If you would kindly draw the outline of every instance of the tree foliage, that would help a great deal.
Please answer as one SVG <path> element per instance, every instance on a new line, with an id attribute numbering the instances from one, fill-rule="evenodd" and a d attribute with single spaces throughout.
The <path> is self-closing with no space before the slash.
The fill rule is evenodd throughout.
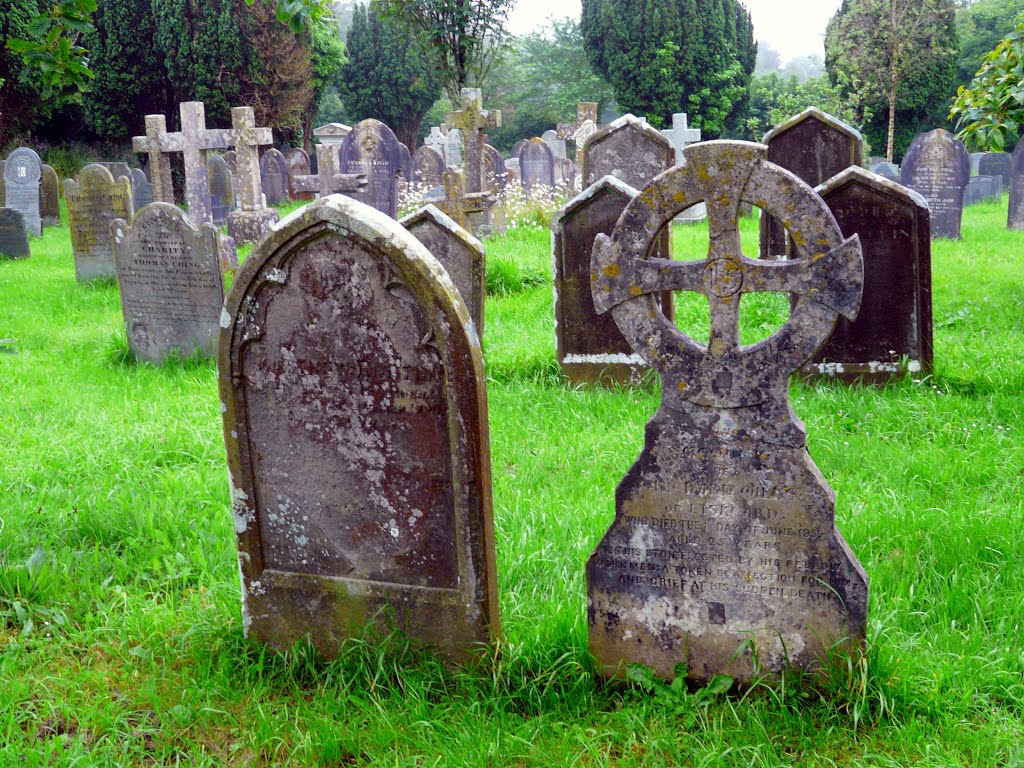
<path id="1" fill-rule="evenodd" d="M 325 18 L 311 25 L 311 55 L 312 77 L 310 85 L 312 97 L 303 115 L 303 143 L 307 153 L 312 152 L 312 133 L 317 115 L 324 106 L 332 93 L 336 94 L 343 81 L 342 75 L 346 61 L 345 48 L 338 34 L 337 28 L 332 20 Z"/>
<path id="2" fill-rule="evenodd" d="M 78 44 L 80 37 L 92 30 L 91 15 L 97 9 L 96 0 L 57 0 L 48 10 L 32 17 L 25 25 L 26 38 L 8 38 L 6 47 L 20 56 L 27 68 L 38 72 L 42 98 L 49 99 L 56 92 L 69 88 L 84 90 L 93 73 L 86 65 L 86 49 Z"/>
<path id="3" fill-rule="evenodd" d="M 751 100 L 743 137 L 752 141 L 760 141 L 765 134 L 777 125 L 813 105 L 859 129 L 861 116 L 855 103 L 824 76 L 802 80 L 795 75 L 783 76 L 774 72 L 761 76 L 754 76 L 750 86 Z"/>
<path id="4" fill-rule="evenodd" d="M 975 74 L 982 65 L 984 56 L 995 48 L 1013 29 L 1016 16 L 1024 11 L 1024 0 L 977 0 L 958 10 L 956 16 L 960 47 L 957 82 L 966 86 L 971 82 Z"/>
<path id="5" fill-rule="evenodd" d="M 886 146 L 886 155 L 891 161 L 897 149 L 903 150 L 915 134 L 935 118 L 935 105 L 945 103 L 954 89 L 959 46 L 955 23 L 955 5 L 953 0 L 843 0 L 841 7 L 829 22 L 826 32 L 826 66 L 832 83 L 843 89 L 844 94 L 857 97 L 861 114 L 874 113 L 872 120 L 862 120 L 869 140 L 874 146 Z M 897 137 L 897 123 L 904 129 Z"/>
<path id="6" fill-rule="evenodd" d="M 755 68 L 757 47 L 753 40 L 750 13 L 736 0 L 583 0 L 581 22 L 586 51 L 595 72 L 613 84 L 618 103 L 625 109 L 646 116 L 653 125 L 666 124 L 674 112 L 687 111 L 694 125 L 701 128 L 710 139 L 740 125 L 747 104 L 749 79 Z"/>
<path id="7" fill-rule="evenodd" d="M 417 133 L 424 115 L 441 93 L 441 83 L 436 67 L 419 35 L 408 26 L 382 16 L 375 4 L 356 7 L 346 41 L 347 62 L 343 67 L 339 91 L 347 112 L 354 119 L 375 118 L 389 125 L 401 141 L 410 147 L 414 147 Z"/>

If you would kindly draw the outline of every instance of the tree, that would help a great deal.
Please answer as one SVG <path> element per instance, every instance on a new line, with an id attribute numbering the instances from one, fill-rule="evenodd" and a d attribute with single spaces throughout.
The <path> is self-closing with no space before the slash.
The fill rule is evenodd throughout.
<path id="1" fill-rule="evenodd" d="M 517 0 L 381 0 L 381 13 L 394 22 L 404 22 L 417 31 L 432 55 L 434 65 L 444 91 L 454 109 L 461 107 L 460 92 L 462 88 L 482 86 L 495 60 L 508 45 L 507 17 Z"/>
<path id="2" fill-rule="evenodd" d="M 932 113 L 935 104 L 944 102 L 951 94 L 955 81 L 959 45 L 955 25 L 955 6 L 953 0 L 843 0 L 841 7 L 829 22 L 826 32 L 826 67 L 833 84 L 842 86 L 844 80 L 856 84 L 862 111 L 871 110 L 886 119 L 885 132 L 886 157 L 891 162 L 894 154 L 897 118 L 904 119 L 915 130 Z M 878 125 L 877 121 L 867 125 L 870 140 L 875 143 Z"/>
<path id="3" fill-rule="evenodd" d="M 343 68 L 346 61 L 345 50 L 334 23 L 326 19 L 313 24 L 311 31 L 311 62 L 313 74 L 311 82 L 312 98 L 303 116 L 303 146 L 308 155 L 313 151 L 313 130 L 317 115 L 324 106 L 332 91 L 336 92 L 342 83 Z"/>
<path id="4" fill-rule="evenodd" d="M 969 84 L 982 64 L 983 57 L 997 46 L 1000 41 L 1013 29 L 1015 19 L 1019 13 L 1024 12 L 1024 0 L 978 0 L 965 7 L 957 10 L 956 18 L 960 47 L 957 82 L 965 86 Z"/>
<path id="5" fill-rule="evenodd" d="M 81 36 L 92 30 L 91 15 L 97 8 L 96 0 L 58 0 L 43 12 L 43 4 L 22 4 L 20 9 L 15 5 L 11 10 L 15 12 L 36 5 L 37 14 L 24 22 L 25 38 L 7 38 L 6 48 L 18 54 L 26 66 L 26 78 L 29 70 L 35 70 L 41 85 L 41 97 L 48 100 L 57 92 L 72 88 L 85 91 L 88 81 L 93 75 L 86 65 L 86 50 L 77 44 Z"/>
<path id="6" fill-rule="evenodd" d="M 762 76 L 755 76 L 750 83 L 751 103 L 743 137 L 752 141 L 760 141 L 766 133 L 780 123 L 813 105 L 853 126 L 859 126 L 861 117 L 850 97 L 844 96 L 841 90 L 830 83 L 827 77 L 821 76 L 803 80 L 794 75 L 785 76 L 772 72 Z"/>
<path id="7" fill-rule="evenodd" d="M 370 7 L 356 6 L 346 42 L 347 61 L 343 67 L 340 94 L 348 114 L 362 118 L 375 118 L 389 125 L 401 142 L 413 148 L 424 115 L 440 94 L 441 84 L 436 69 L 418 35 L 406 25 L 382 17 L 376 5 L 371 3 Z"/>
<path id="8" fill-rule="evenodd" d="M 581 24 L 586 51 L 594 71 L 613 85 L 618 103 L 624 108 L 647 117 L 654 126 L 666 123 L 674 112 L 687 111 L 693 116 L 692 122 L 710 138 L 723 134 L 730 126 L 739 125 L 745 108 L 750 77 L 755 67 L 757 47 L 753 40 L 750 15 L 737 0 L 583 0 Z"/>
<path id="9" fill-rule="evenodd" d="M 961 86 L 951 109 L 950 118 L 956 118 L 959 130 L 957 137 L 982 149 L 1002 150 L 1024 124 L 1024 13 L 1018 19 L 1015 29 L 983 58 L 983 63 L 968 89 Z"/>

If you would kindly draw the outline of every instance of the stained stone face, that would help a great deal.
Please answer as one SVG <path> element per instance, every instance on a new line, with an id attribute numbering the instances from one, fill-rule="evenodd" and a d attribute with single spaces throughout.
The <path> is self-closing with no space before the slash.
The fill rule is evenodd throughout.
<path id="1" fill-rule="evenodd" d="M 293 148 L 285 154 L 288 170 L 288 193 L 292 200 L 315 200 L 315 193 L 311 191 L 300 191 L 295 188 L 294 182 L 297 177 L 311 175 L 311 169 L 310 158 L 302 148 Z"/>
<path id="2" fill-rule="evenodd" d="M 627 114 L 593 134 L 584 144 L 583 175 L 583 187 L 590 186 L 605 175 L 612 175 L 636 189 L 641 189 L 658 174 L 673 165 L 673 148 L 669 141 L 657 131 L 631 114 Z"/>
<path id="3" fill-rule="evenodd" d="M 42 163 L 35 151 L 29 148 L 22 147 L 15 150 L 8 156 L 4 168 L 6 207 L 15 209 L 22 214 L 28 232 L 36 236 L 42 236 L 42 220 L 40 208 L 40 186 L 42 174 Z"/>
<path id="4" fill-rule="evenodd" d="M 486 292 L 485 247 L 480 241 L 433 205 L 428 205 L 399 221 L 443 266 L 469 309 L 476 332 L 482 339 L 484 318 L 484 300 Z"/>
<path id="5" fill-rule="evenodd" d="M 40 189 L 40 212 L 44 226 L 60 226 L 59 181 L 55 169 L 44 163 Z"/>
<path id="6" fill-rule="evenodd" d="M 930 132 L 918 135 L 911 144 L 904 158 L 902 166 L 902 183 L 920 193 L 928 203 L 931 215 L 931 234 L 933 238 L 960 239 L 964 192 L 970 177 L 970 159 L 962 143 L 958 141 L 948 131 L 937 129 Z"/>
<path id="7" fill-rule="evenodd" d="M 567 149 L 565 139 L 559 137 L 556 131 L 552 130 L 544 131 L 541 137 L 548 145 L 551 149 L 556 160 L 567 158 Z"/>
<path id="8" fill-rule="evenodd" d="M 1010 154 L 1003 152 L 987 152 L 980 158 L 977 175 L 998 176 L 1001 181 L 1001 188 L 1008 188 L 1011 181 L 1012 163 Z"/>
<path id="9" fill-rule="evenodd" d="M 133 207 L 136 212 L 141 211 L 142 208 L 154 201 L 154 194 L 153 187 L 149 180 L 143 171 L 139 169 L 132 169 L 131 174 L 131 179 L 133 198 Z"/>
<path id="10" fill-rule="evenodd" d="M 209 178 L 212 218 L 214 225 L 221 226 L 225 224 L 230 213 L 235 210 L 235 193 L 233 179 L 230 169 L 223 157 L 211 154 L 207 159 L 207 167 Z"/>
<path id="11" fill-rule="evenodd" d="M 844 171 L 817 190 L 832 211 L 844 236 L 859 234 L 864 260 L 864 288 L 858 317 L 853 321 L 841 317 L 830 339 L 801 371 L 807 375 L 821 375 L 851 382 L 859 379 L 866 382 L 879 383 L 911 373 L 915 375 L 930 374 L 934 368 L 929 213 L 925 200 L 914 191 L 855 167 Z"/>
<path id="12" fill-rule="evenodd" d="M 0 209 L 0 260 L 7 259 L 18 259 L 30 257 L 30 248 L 28 234 L 24 218 L 19 210 L 4 207 Z"/>
<path id="13" fill-rule="evenodd" d="M 219 257 L 219 233 L 215 225 L 206 224 L 195 230 L 181 209 L 159 201 L 143 209 L 129 225 L 123 218 L 112 221 L 111 229 L 115 250 L 115 262 L 125 327 L 130 349 L 137 359 L 159 364 L 173 354 L 187 356 L 197 353 L 207 356 L 215 355 L 224 294 Z"/>
<path id="14" fill-rule="evenodd" d="M 649 369 L 646 363 L 622 334 L 611 315 L 597 313 L 591 293 L 591 248 L 598 234 L 610 234 L 623 210 L 636 194 L 635 190 L 612 176 L 606 176 L 566 204 L 552 219 L 553 271 L 554 278 L 556 351 L 562 372 L 572 384 L 637 384 Z M 659 298 L 660 310 L 670 319 L 673 315 L 673 301 L 670 293 Z M 667 248 L 667 239 L 659 238 L 658 249 Z M 668 258 L 668 252 L 659 249 L 658 258 Z"/>
<path id="15" fill-rule="evenodd" d="M 499 634 L 484 370 L 480 347 L 466 307 L 444 269 L 413 236 L 383 214 L 346 197 L 331 196 L 292 215 L 258 244 L 241 269 L 225 305 L 219 349 L 218 371 L 243 589 L 243 623 L 247 636 L 281 649 L 308 635 L 319 652 L 333 657 L 344 639 L 363 634 L 368 626 L 399 626 L 417 646 L 432 646 L 449 658 L 467 659 Z"/>
<path id="16" fill-rule="evenodd" d="M 1002 180 L 1000 176 L 978 175 L 970 178 L 964 192 L 964 205 L 969 206 L 994 200 L 999 201 L 1002 195 Z"/>
<path id="17" fill-rule="evenodd" d="M 861 165 L 863 157 L 863 139 L 858 131 L 833 116 L 812 107 L 782 123 L 765 135 L 763 141 L 769 148 L 769 160 L 794 174 L 812 187 L 823 183 L 848 167 Z M 777 219 L 761 216 L 761 257 L 785 255 L 789 249 L 783 224 Z"/>
<path id="18" fill-rule="evenodd" d="M 428 146 L 417 148 L 414 158 L 414 178 L 416 182 L 431 187 L 443 185 L 444 159 L 436 150 Z"/>
<path id="19" fill-rule="evenodd" d="M 598 312 L 609 312 L 637 352 L 662 373 L 661 407 L 647 425 L 643 452 L 616 489 L 616 519 L 587 564 L 590 648 L 607 676 L 624 675 L 626 665 L 638 661 L 669 680 L 683 663 L 689 680 L 702 684 L 721 672 L 744 684 L 791 667 L 815 669 L 827 650 L 864 643 L 868 580 L 834 523 L 834 495 L 808 454 L 804 428 L 788 402 L 788 377 L 829 337 L 838 316 L 856 317 L 863 277 L 858 238 L 845 239 L 823 201 L 803 182 L 767 160 L 767 146 L 719 141 L 693 145 L 682 151 L 685 163 L 660 176 L 631 200 L 610 237 L 599 235 L 592 254 L 593 297 Z M 736 221 L 740 201 L 757 202 L 772 215 L 788 217 L 794 238 L 794 259 L 778 263 L 744 258 Z M 679 210 L 699 199 L 707 203 L 710 234 L 708 257 L 693 261 L 661 261 L 646 257 L 650 243 Z M 739 304 L 746 292 L 783 291 L 795 294 L 788 323 L 769 339 L 746 348 L 738 340 Z M 710 339 L 689 339 L 656 311 L 652 291 L 691 290 L 706 296 L 711 312 Z"/>
<path id="20" fill-rule="evenodd" d="M 528 194 L 538 185 L 553 188 L 555 183 L 554 176 L 554 157 L 550 148 L 542 139 L 536 137 L 529 140 L 520 150 L 518 157 L 523 190 Z"/>
<path id="21" fill-rule="evenodd" d="M 116 219 L 131 220 L 133 213 L 132 192 L 129 178 L 123 177 L 115 181 L 108 170 L 99 164 L 91 164 L 84 167 L 76 180 L 65 179 L 65 197 L 77 279 L 81 281 L 115 277 L 113 238 L 110 225 Z"/>
<path id="22" fill-rule="evenodd" d="M 264 153 L 260 161 L 260 175 L 263 193 L 268 205 L 274 205 L 283 201 L 287 195 L 287 186 L 288 180 L 287 163 L 282 154 L 276 148 L 271 148 Z"/>
<path id="23" fill-rule="evenodd" d="M 397 177 L 401 169 L 401 154 L 398 140 L 389 127 L 380 121 L 368 119 L 357 124 L 345 138 L 340 149 L 340 171 L 347 174 L 364 173 L 368 184 L 357 192 L 348 193 L 351 197 L 378 209 L 394 219 L 397 215 Z"/>
<path id="24" fill-rule="evenodd" d="M 1012 229 L 1024 229 L 1024 141 L 1019 141 L 1017 146 L 1012 156 L 1011 179 L 1009 193 L 1008 227 Z"/>

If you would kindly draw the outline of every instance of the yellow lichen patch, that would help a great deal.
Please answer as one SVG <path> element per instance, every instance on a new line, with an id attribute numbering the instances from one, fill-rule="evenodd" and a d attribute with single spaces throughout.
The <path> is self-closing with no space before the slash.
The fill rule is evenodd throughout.
<path id="1" fill-rule="evenodd" d="M 791 232 L 790 235 L 797 246 L 802 246 L 806 243 L 806 239 L 800 232 L 796 231 L 797 232 Z"/>
<path id="2" fill-rule="evenodd" d="M 688 388 L 689 384 L 685 381 L 679 381 L 677 387 L 680 392 L 684 391 Z"/>
<path id="3" fill-rule="evenodd" d="M 682 204 L 687 201 L 687 197 L 685 192 L 676 192 L 673 196 L 673 201 L 677 204 Z"/>
<path id="4" fill-rule="evenodd" d="M 639 286 L 634 285 L 630 287 L 629 292 L 630 296 L 634 298 L 643 295 L 643 289 Z"/>
<path id="5" fill-rule="evenodd" d="M 719 337 L 714 340 L 709 347 L 709 350 L 714 356 L 719 357 L 723 355 L 726 351 L 726 344 L 725 340 Z"/>
<path id="6" fill-rule="evenodd" d="M 702 181 L 707 181 L 710 177 L 707 166 L 700 166 L 697 170 L 697 174 L 698 178 Z"/>
<path id="7" fill-rule="evenodd" d="M 616 277 L 620 273 L 620 269 L 618 265 L 614 263 L 603 269 L 604 274 L 612 278 Z"/>

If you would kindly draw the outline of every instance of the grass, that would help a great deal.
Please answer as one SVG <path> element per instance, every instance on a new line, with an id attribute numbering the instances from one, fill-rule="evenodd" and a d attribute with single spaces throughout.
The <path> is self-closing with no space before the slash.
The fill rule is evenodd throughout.
<path id="1" fill-rule="evenodd" d="M 736 696 L 686 690 L 639 677 L 624 687 L 604 684 L 586 650 L 584 563 L 612 519 L 614 486 L 640 452 L 644 424 L 658 405 L 657 389 L 587 390 L 566 387 L 555 364 L 548 232 L 524 229 L 488 242 L 489 284 L 485 338 L 503 639 L 498 656 L 475 670 L 446 670 L 396 637 L 354 640 L 329 664 L 302 646 L 282 656 L 242 640 L 237 566 L 213 363 L 186 359 L 158 368 L 128 361 L 115 283 L 76 284 L 66 226 L 33 241 L 31 259 L 0 264 L 0 597 L 0 767 L 143 765 L 234 766 L 1021 766 L 1024 755 L 1024 440 L 1024 235 L 1005 230 L 1006 199 L 967 209 L 963 241 L 933 244 L 936 376 L 880 389 L 793 383 L 793 407 L 808 426 L 810 453 L 837 493 L 837 523 L 871 577 L 869 646 L 863 664 L 832 670 L 831 679 L 790 679 Z M 769 296 L 746 314 L 745 342 L 764 335 L 785 319 L 785 302 Z M 675 229 L 676 255 L 698 257 L 706 246 L 706 225 Z M 680 297 L 680 324 L 697 335 L 706 332 L 705 307 Z M 756 223 L 747 221 L 743 240 L 753 253 Z"/>

